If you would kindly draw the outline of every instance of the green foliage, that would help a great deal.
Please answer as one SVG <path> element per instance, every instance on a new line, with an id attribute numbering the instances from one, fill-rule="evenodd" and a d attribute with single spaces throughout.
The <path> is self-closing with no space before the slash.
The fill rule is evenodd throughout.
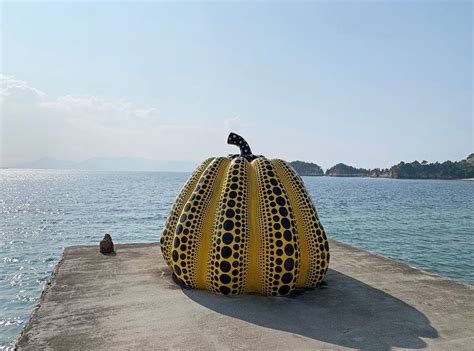
<path id="1" fill-rule="evenodd" d="M 397 165 L 391 167 L 390 171 L 392 178 L 406 178 L 429 179 L 451 179 L 474 178 L 474 154 L 470 154 L 466 160 L 463 160 L 454 162 L 450 161 L 431 163 L 421 164 L 417 161 L 410 163 L 401 162 Z"/>
<path id="2" fill-rule="evenodd" d="M 341 163 L 338 164 L 326 170 L 325 175 L 328 176 L 353 177 L 379 177 L 409 179 L 453 179 L 474 178 L 474 153 L 471 153 L 465 160 L 457 161 L 450 161 L 430 163 L 424 160 L 422 162 L 414 161 L 410 163 L 401 162 L 393 166 L 389 169 L 382 169 L 378 168 L 372 169 L 357 168 Z M 295 161 L 290 163 L 300 175 L 324 175 L 323 170 L 316 164 L 299 161 Z"/>
<path id="3" fill-rule="evenodd" d="M 321 176 L 325 175 L 321 167 L 317 164 L 300 161 L 292 161 L 294 162 L 290 162 L 290 164 L 296 171 L 299 175 L 304 176 Z"/>
<path id="4" fill-rule="evenodd" d="M 328 176 L 335 176 L 354 177 L 369 176 L 370 172 L 370 170 L 365 169 L 361 168 L 357 168 L 341 163 L 338 164 L 328 169 L 325 174 Z"/>

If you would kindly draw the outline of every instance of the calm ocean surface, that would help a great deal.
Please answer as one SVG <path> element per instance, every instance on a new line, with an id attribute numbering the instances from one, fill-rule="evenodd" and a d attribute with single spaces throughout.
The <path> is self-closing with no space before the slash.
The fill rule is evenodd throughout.
<path id="1" fill-rule="evenodd" d="M 52 170 L 0 170 L 0 350 L 10 347 L 38 301 L 43 287 L 66 246 L 81 244 L 97 244 L 105 233 L 111 233 L 115 243 L 140 242 L 157 242 L 171 204 L 189 174 L 182 173 L 132 172 L 103 172 Z M 429 271 L 474 285 L 474 239 L 473 235 L 474 181 L 404 180 L 353 178 L 303 177 L 308 189 L 316 205 L 321 221 L 330 237 Z"/>

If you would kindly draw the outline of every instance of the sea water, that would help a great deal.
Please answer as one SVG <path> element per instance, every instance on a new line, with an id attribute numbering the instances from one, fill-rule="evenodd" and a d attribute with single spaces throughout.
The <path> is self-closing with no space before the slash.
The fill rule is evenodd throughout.
<path id="1" fill-rule="evenodd" d="M 157 242 L 166 217 L 177 194 L 189 175 L 185 173 L 133 172 L 105 172 L 58 170 L 8 170 L 0 170 L 0 349 L 10 348 L 40 297 L 43 288 L 66 246 L 98 243 L 105 233 L 110 233 L 115 243 L 142 242 Z M 316 205 L 320 219 L 329 237 L 378 254 L 469 284 L 474 284 L 473 235 L 474 181 L 412 180 L 317 177 L 304 177 L 305 184 Z"/>

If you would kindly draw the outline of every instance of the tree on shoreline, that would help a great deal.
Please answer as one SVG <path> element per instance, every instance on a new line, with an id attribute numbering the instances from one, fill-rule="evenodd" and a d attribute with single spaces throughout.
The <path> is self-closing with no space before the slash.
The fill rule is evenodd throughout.
<path id="1" fill-rule="evenodd" d="M 337 164 L 324 172 L 320 167 L 314 164 L 298 161 L 290 163 L 300 175 L 322 175 L 340 177 L 379 177 L 405 179 L 455 179 L 474 178 L 474 153 L 471 153 L 465 160 L 457 161 L 446 161 L 442 163 L 437 162 L 433 163 L 428 163 L 425 159 L 421 162 L 415 161 L 408 163 L 402 161 L 398 164 L 393 166 L 388 169 L 383 169 L 377 168 L 371 169 L 357 168 L 341 163 Z M 300 167 L 295 167 L 293 164 L 313 165 L 318 167 L 321 171 L 317 174 L 313 174 Z"/>

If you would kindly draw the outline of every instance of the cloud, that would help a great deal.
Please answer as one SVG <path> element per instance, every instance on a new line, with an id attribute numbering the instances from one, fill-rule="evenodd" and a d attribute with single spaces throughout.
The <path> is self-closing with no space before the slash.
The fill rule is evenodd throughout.
<path id="1" fill-rule="evenodd" d="M 137 107 L 133 104 L 129 102 L 117 101 L 109 101 L 103 98 L 95 96 L 84 96 L 64 95 L 52 101 L 45 101 L 40 104 L 41 108 L 49 109 L 51 112 L 60 113 L 72 119 L 84 119 L 88 118 L 94 120 L 98 123 L 118 122 L 123 123 L 132 122 L 130 123 L 142 122 L 153 123 L 159 121 L 159 116 L 158 109 L 153 107 L 144 107 L 146 108 Z"/>
<path id="2" fill-rule="evenodd" d="M 33 102 L 40 101 L 46 97 L 46 94 L 42 91 L 33 87 L 28 83 L 24 81 L 13 78 L 15 77 L 0 74 L 0 98 L 3 103 L 7 101 L 14 102 Z"/>
<path id="3" fill-rule="evenodd" d="M 0 108 L 1 112 L 0 145 L 0 162 L 5 165 L 26 162 L 45 157 L 50 157 L 69 160 L 80 160 L 92 157 L 104 156 L 109 157 L 141 157 L 165 160 L 176 159 L 187 160 L 202 159 L 212 152 L 221 150 L 226 133 L 231 129 L 241 132 L 246 126 L 239 117 L 230 118 L 220 123 L 214 123 L 189 116 L 178 118 L 172 115 L 164 119 L 156 106 L 140 106 L 132 102 L 115 100 L 99 96 L 65 95 L 54 97 L 26 82 L 7 75 L 1 75 Z M 199 140 L 200 148 L 189 148 Z"/>
<path id="4" fill-rule="evenodd" d="M 139 106 L 131 102 L 115 100 L 97 96 L 66 95 L 55 97 L 50 95 L 27 82 L 8 75 L 0 75 L 0 161 L 5 164 L 31 160 L 45 156 L 69 159 L 86 158 L 100 155 L 125 154 L 140 154 L 139 148 L 149 148 L 152 144 L 151 135 L 161 124 L 159 113 L 157 107 Z"/>
<path id="5" fill-rule="evenodd" d="M 44 113 L 55 114 L 60 114 L 62 118 L 74 120 L 84 120 L 88 119 L 96 123 L 102 124 L 112 123 L 127 124 L 132 125 L 138 122 L 155 123 L 159 121 L 159 113 L 157 107 L 138 107 L 130 102 L 109 100 L 98 96 L 88 96 L 66 95 L 55 98 L 47 95 L 46 93 L 34 87 L 26 81 L 18 80 L 11 76 L 4 75 L 0 75 L 0 96 L 3 112 L 11 104 L 17 105 L 21 104 L 23 108 L 29 104 L 42 109 Z"/>

